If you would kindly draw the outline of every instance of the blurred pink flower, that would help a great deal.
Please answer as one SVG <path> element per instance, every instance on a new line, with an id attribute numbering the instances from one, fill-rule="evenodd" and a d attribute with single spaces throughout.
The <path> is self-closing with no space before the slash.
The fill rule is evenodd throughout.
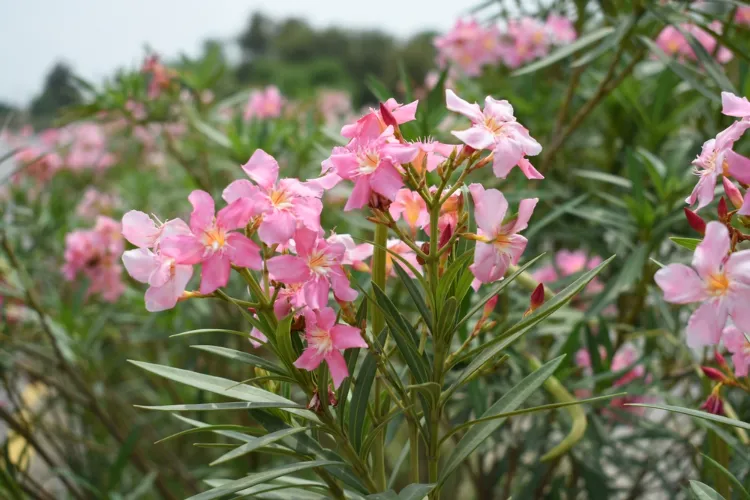
<path id="1" fill-rule="evenodd" d="M 750 331 L 750 309 L 746 306 L 750 300 L 750 250 L 741 251 L 728 255 L 730 248 L 730 239 L 728 229 L 720 222 L 712 221 L 707 224 L 705 237 L 695 250 L 692 264 L 692 268 L 683 264 L 670 264 L 656 272 L 654 279 L 664 293 L 664 300 L 671 303 L 682 304 L 701 302 L 697 310 L 692 314 L 686 329 L 687 345 L 693 348 L 718 344 L 729 316 L 739 328 Z"/>
<path id="2" fill-rule="evenodd" d="M 336 323 L 336 314 L 333 309 L 325 307 L 318 310 L 305 312 L 305 338 L 307 342 L 307 346 L 302 354 L 294 363 L 297 368 L 314 371 L 324 360 L 327 364 L 333 381 L 334 388 L 338 388 L 343 380 L 349 375 L 347 365 L 340 351 L 352 348 L 367 348 L 367 344 L 362 337 L 359 329 L 351 326 Z"/>
<path id="3" fill-rule="evenodd" d="M 92 219 L 99 215 L 110 215 L 121 204 L 121 200 L 115 194 L 103 193 L 94 188 L 88 188 L 85 192 L 83 197 L 76 208 L 76 214 L 81 217 Z"/>
<path id="4" fill-rule="evenodd" d="M 737 11 L 735 17 L 735 24 L 742 24 L 750 26 L 750 4 L 745 6 L 738 6 Z"/>
<path id="5" fill-rule="evenodd" d="M 734 367 L 736 377 L 746 377 L 750 368 L 750 343 L 747 336 L 739 329 L 734 325 L 729 325 L 723 331 L 722 337 L 725 346 L 732 354 L 732 360 Z"/>
<path id="6" fill-rule="evenodd" d="M 65 263 L 62 270 L 65 277 L 68 281 L 75 281 L 79 274 L 83 274 L 90 282 L 87 295 L 100 294 L 105 301 L 115 302 L 124 291 L 125 287 L 121 279 L 121 267 L 118 262 L 123 250 L 124 243 L 120 233 L 120 223 L 108 217 L 98 216 L 94 228 L 89 230 L 77 230 L 67 234 L 65 241 L 66 245 L 64 255 Z"/>
<path id="7" fill-rule="evenodd" d="M 538 281 L 545 284 L 549 284 L 582 271 L 593 269 L 601 263 L 602 259 L 597 256 L 589 257 L 585 251 L 581 250 L 569 251 L 571 250 L 559 250 L 555 255 L 554 260 L 554 264 L 549 264 L 542 267 L 532 273 L 533 277 Z M 604 287 L 603 283 L 596 278 L 587 285 L 586 289 L 587 293 L 599 293 Z"/>
<path id="8" fill-rule="evenodd" d="M 725 47 L 716 48 L 717 43 L 715 39 L 703 29 L 695 25 L 687 23 L 679 24 L 679 29 L 675 26 L 669 25 L 662 30 L 655 40 L 657 45 L 668 55 L 676 56 L 679 60 L 697 60 L 697 57 L 689 42 L 680 30 L 692 36 L 708 53 L 712 55 L 716 52 L 716 60 L 720 63 L 725 63 L 729 61 L 733 58 L 733 54 Z M 714 32 L 721 33 L 721 23 L 718 21 L 713 21 L 709 26 Z"/>
<path id="9" fill-rule="evenodd" d="M 434 43 L 438 53 L 438 63 L 441 67 L 445 67 L 449 64 L 457 66 L 468 76 L 478 76 L 481 72 L 483 66 L 496 63 L 498 58 L 500 34 L 496 26 L 484 27 L 475 20 L 464 21 L 459 19 L 451 30 L 444 35 L 435 38 Z"/>
<path id="10" fill-rule="evenodd" d="M 545 27 L 548 33 L 548 39 L 555 45 L 562 45 L 576 41 L 577 35 L 572 20 L 568 17 L 555 14 L 549 14 L 545 23 Z"/>
<path id="11" fill-rule="evenodd" d="M 254 119 L 261 119 L 278 118 L 281 114 L 285 100 L 276 86 L 270 85 L 265 88 L 252 91 L 245 109 L 243 117 L 245 120 Z"/>

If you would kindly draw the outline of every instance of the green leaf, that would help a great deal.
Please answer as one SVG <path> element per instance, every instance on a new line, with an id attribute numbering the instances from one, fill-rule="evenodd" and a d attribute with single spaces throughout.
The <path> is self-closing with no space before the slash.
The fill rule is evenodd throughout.
<path id="1" fill-rule="evenodd" d="M 543 229 L 566 213 L 574 210 L 579 205 L 589 198 L 589 194 L 585 193 L 563 204 L 558 206 L 553 210 L 542 218 L 534 223 L 532 227 L 525 231 L 525 237 L 530 240 Z"/>
<path id="2" fill-rule="evenodd" d="M 249 339 L 249 333 L 235 330 L 221 329 L 217 329 L 209 328 L 207 329 L 199 329 L 187 331 L 176 334 L 170 335 L 170 338 L 192 335 L 203 333 L 211 333 L 215 332 L 224 333 L 228 333 L 239 336 L 244 338 Z"/>
<path id="3" fill-rule="evenodd" d="M 690 480 L 690 490 L 692 494 L 696 500 L 726 500 L 726 499 L 710 487 L 703 483 L 694 480 Z"/>
<path id="4" fill-rule="evenodd" d="M 299 409 L 299 405 L 285 398 L 261 389 L 247 385 L 241 384 L 231 380 L 167 366 L 131 360 L 127 360 L 132 364 L 158 375 L 180 383 L 227 397 L 257 403 L 279 403 L 286 407 L 286 411 L 315 422 L 320 422 L 315 414 L 307 410 Z"/>
<path id="5" fill-rule="evenodd" d="M 213 432 L 219 435 L 245 442 L 250 442 L 253 438 L 253 437 L 243 433 L 231 430 L 214 430 Z M 211 426 L 212 425 L 196 420 L 192 419 L 176 414 L 171 414 L 177 419 L 194 427 L 203 429 Z"/>
<path id="6" fill-rule="evenodd" d="M 709 456 L 705 454 L 701 454 L 707 462 L 719 471 L 723 476 L 727 478 L 732 485 L 733 490 L 740 494 L 744 499 L 750 500 L 750 493 L 746 490 L 742 484 L 732 473 L 719 463 Z"/>
<path id="7" fill-rule="evenodd" d="M 494 285 L 488 293 L 473 306 L 463 318 L 459 321 L 455 327 L 456 331 L 464 324 L 471 319 L 471 317 L 483 308 L 486 303 L 501 292 L 504 288 L 518 277 L 522 273 L 540 259 L 545 254 L 540 254 L 522 266 L 515 272 L 509 276 L 506 277 L 498 283 Z"/>
<path id="8" fill-rule="evenodd" d="M 511 76 L 519 76 L 533 72 L 553 64 L 594 43 L 615 32 L 615 28 L 611 27 L 603 27 L 580 37 L 574 42 L 561 47 L 549 55 L 526 66 L 512 73 Z"/>
<path id="9" fill-rule="evenodd" d="M 408 366 L 417 383 L 425 383 L 429 381 L 429 376 L 430 370 L 428 362 L 424 355 L 419 353 L 418 346 L 418 338 L 416 333 L 411 325 L 400 313 L 396 307 L 378 285 L 372 282 L 372 286 L 375 293 L 376 300 L 376 304 L 382 311 L 398 346 L 398 351 L 404 359 Z"/>
<path id="10" fill-rule="evenodd" d="M 217 425 L 206 425 L 202 427 L 192 428 L 170 435 L 155 442 L 154 444 L 158 444 L 171 439 L 185 435 L 203 432 L 228 431 L 232 431 L 240 433 L 246 433 L 252 435 L 262 435 L 265 431 L 258 427 L 249 427 L 233 424 L 219 424 Z"/>
<path id="11" fill-rule="evenodd" d="M 218 458 L 209 464 L 211 466 L 217 465 L 248 454 L 260 448 L 276 442 L 295 434 L 309 430 L 307 427 L 292 427 L 267 434 L 232 450 Z"/>
<path id="12" fill-rule="evenodd" d="M 261 368 L 270 372 L 282 375 L 287 375 L 285 371 L 280 367 L 265 359 L 251 354 L 223 347 L 210 345 L 194 345 L 190 347 L 208 352 L 247 364 Z"/>
<path id="13" fill-rule="evenodd" d="M 376 372 L 377 364 L 375 357 L 372 353 L 368 352 L 366 357 L 363 362 L 356 378 L 355 386 L 349 412 L 349 433 L 352 444 L 357 452 L 361 450 L 363 434 L 365 433 L 365 418 L 367 414 L 367 407 Z M 387 334 L 387 330 L 384 328 L 379 337 L 379 345 L 382 346 L 386 339 Z"/>
<path id="14" fill-rule="evenodd" d="M 256 485 L 265 483 L 276 478 L 293 474 L 300 471 L 319 467 L 335 465 L 345 465 L 341 462 L 337 462 L 324 460 L 315 460 L 317 461 L 302 462 L 279 467 L 259 473 L 249 475 L 243 478 L 229 482 L 205 492 L 190 497 L 188 500 L 209 500 L 222 497 Z"/>
<path id="15" fill-rule="evenodd" d="M 292 402 L 287 403 L 271 402 L 227 402 L 223 403 L 178 404 L 174 405 L 151 406 L 133 405 L 138 408 L 159 411 L 213 411 L 218 410 L 222 411 L 231 410 L 277 409 L 286 409 L 291 408 L 304 409 L 305 407 Z"/>
<path id="16" fill-rule="evenodd" d="M 547 378 L 553 374 L 565 357 L 561 356 L 543 365 L 540 369 L 533 372 L 511 389 L 499 400 L 488 409 L 481 417 L 486 417 L 515 410 L 534 392 L 540 387 Z M 447 479 L 471 454 L 479 446 L 496 430 L 504 423 L 505 418 L 478 424 L 468 431 L 459 442 L 440 472 L 438 486 L 444 483 Z"/>
<path id="17" fill-rule="evenodd" d="M 644 264 L 646 266 L 649 249 L 647 243 L 640 243 L 628 256 L 622 268 L 615 279 L 609 280 L 603 292 L 598 295 L 586 313 L 589 318 L 597 316 L 613 301 L 623 292 L 625 291 L 642 276 Z"/>
<path id="18" fill-rule="evenodd" d="M 712 421 L 719 423 L 750 430 L 750 424 L 742 421 L 721 416 L 697 410 L 669 405 L 648 404 L 642 403 L 630 403 L 625 406 L 635 406 L 659 409 L 687 415 Z"/>
<path id="19" fill-rule="evenodd" d="M 411 484 L 402 489 L 398 496 L 398 500 L 421 500 L 426 497 L 434 488 L 436 484 Z"/>
<path id="20" fill-rule="evenodd" d="M 406 389 L 411 390 L 415 390 L 427 399 L 431 403 L 429 407 L 435 407 L 439 401 L 440 395 L 440 385 L 435 382 L 427 382 L 427 383 L 411 385 L 406 386 Z"/>
<path id="21" fill-rule="evenodd" d="M 454 330 L 453 327 L 456 320 L 456 313 L 458 308 L 458 304 L 455 297 L 449 297 L 443 304 L 440 318 L 438 322 L 437 328 L 433 334 L 436 340 L 450 345 L 451 338 L 451 334 Z"/>
<path id="22" fill-rule="evenodd" d="M 384 102 L 388 100 L 391 96 L 391 93 L 382 81 L 375 76 L 371 74 L 366 76 L 365 82 L 366 86 L 379 101 Z"/>
<path id="23" fill-rule="evenodd" d="M 694 238 L 678 237 L 670 237 L 669 239 L 674 242 L 674 243 L 691 251 L 694 251 L 697 247 L 697 245 L 701 243 L 701 239 Z"/>
<path id="24" fill-rule="evenodd" d="M 393 268 L 401 280 L 425 322 L 429 330 L 433 333 L 433 322 L 432 313 L 425 302 L 423 296 L 424 298 L 426 292 L 424 290 L 420 291 L 416 284 L 414 279 L 408 276 L 408 275 L 398 263 L 394 259 L 393 264 Z"/>
<path id="25" fill-rule="evenodd" d="M 107 489 L 110 491 L 115 491 L 122 477 L 122 474 L 128 464 L 130 457 L 138 442 L 140 435 L 140 427 L 135 425 L 121 446 L 116 458 L 109 470 L 109 479 Z"/>
<path id="26" fill-rule="evenodd" d="M 346 413 L 346 408 L 348 401 L 348 395 L 352 381 L 351 375 L 343 381 L 337 393 L 339 403 L 337 410 L 337 418 L 343 429 L 343 424 Z M 358 362 L 360 349 L 356 348 L 345 351 L 344 356 L 349 374 L 353 375 Z M 365 298 L 361 302 L 356 314 L 355 321 L 355 326 L 366 324 L 367 314 L 367 306 L 368 302 Z"/>
<path id="27" fill-rule="evenodd" d="M 679 23 L 675 23 L 674 26 L 685 38 L 700 62 L 708 74 L 722 90 L 731 92 L 736 94 L 737 91 L 725 74 L 723 70 L 712 55 L 708 53 L 704 47 L 695 37 L 692 33 L 688 33 L 681 27 Z"/>
<path id="28" fill-rule="evenodd" d="M 578 59 L 574 61 L 571 65 L 572 68 L 577 68 L 585 65 L 599 57 L 601 55 L 620 43 L 625 35 L 637 20 L 637 15 L 634 14 L 623 20 L 619 19 L 616 22 L 615 32 L 611 36 Z"/>
<path id="29" fill-rule="evenodd" d="M 451 264 L 440 278 L 437 290 L 437 303 L 442 304 L 447 298 L 450 292 L 452 286 L 460 273 L 468 267 L 468 263 L 473 256 L 473 251 L 467 251 L 459 257 Z"/>

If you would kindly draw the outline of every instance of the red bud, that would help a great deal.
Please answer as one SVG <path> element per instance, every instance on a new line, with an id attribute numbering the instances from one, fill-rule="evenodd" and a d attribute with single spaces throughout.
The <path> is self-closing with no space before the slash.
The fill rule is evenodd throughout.
<path id="1" fill-rule="evenodd" d="M 335 393 L 329 386 L 328 389 L 328 397 L 329 405 L 332 406 L 336 407 L 338 402 Z"/>
<path id="2" fill-rule="evenodd" d="M 705 235 L 706 223 L 701 217 L 691 210 L 687 208 L 684 208 L 684 212 L 687 220 L 690 226 L 697 232 L 702 235 Z"/>
<path id="3" fill-rule="evenodd" d="M 393 126 L 395 130 L 398 126 L 397 122 L 391 111 L 381 102 L 379 106 L 381 116 L 386 126 Z"/>
<path id="4" fill-rule="evenodd" d="M 531 298 L 530 303 L 532 311 L 536 309 L 541 306 L 544 302 L 545 298 L 545 290 L 544 286 L 541 282 L 531 294 Z"/>
<path id="5" fill-rule="evenodd" d="M 422 252 L 428 255 L 430 250 L 430 246 L 429 242 L 424 242 L 421 246 L 420 248 Z M 416 258 L 417 262 L 421 265 L 423 265 L 426 263 L 424 259 L 420 256 L 418 254 Z"/>
<path id="6" fill-rule="evenodd" d="M 728 197 L 735 208 L 738 209 L 742 207 L 744 201 L 742 194 L 738 188 L 727 178 L 723 176 L 723 183 L 725 192 Z"/>
<path id="7" fill-rule="evenodd" d="M 728 209 L 726 201 L 724 197 L 722 196 L 719 201 L 718 206 L 718 210 L 717 208 L 719 218 L 721 219 L 725 219 L 728 215 Z"/>
<path id="8" fill-rule="evenodd" d="M 728 370 L 728 366 L 726 361 L 723 355 L 717 350 L 714 356 L 717 363 L 720 367 L 726 370 Z"/>
<path id="9" fill-rule="evenodd" d="M 707 398 L 707 400 L 699 407 L 702 409 L 710 413 L 717 415 L 723 415 L 723 403 L 719 394 L 714 392 Z"/>
<path id="10" fill-rule="evenodd" d="M 453 234 L 453 228 L 451 224 L 448 224 L 445 229 L 441 232 L 438 246 L 441 250 L 445 245 L 447 245 L 451 238 Z"/>
<path id="11" fill-rule="evenodd" d="M 714 368 L 705 366 L 701 366 L 701 369 L 706 376 L 710 379 L 715 381 L 724 382 L 726 379 L 725 375 L 720 371 Z"/>

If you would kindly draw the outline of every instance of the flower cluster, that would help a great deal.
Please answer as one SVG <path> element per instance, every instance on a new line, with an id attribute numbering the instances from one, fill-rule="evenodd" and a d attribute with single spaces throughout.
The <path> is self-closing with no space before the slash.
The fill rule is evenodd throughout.
<path id="1" fill-rule="evenodd" d="M 655 281 L 662 290 L 666 301 L 677 304 L 699 303 L 700 305 L 691 316 L 686 329 L 687 344 L 691 347 L 718 346 L 722 341 L 735 356 L 735 371 L 738 376 L 747 372 L 745 353 L 750 353 L 750 344 L 746 335 L 750 330 L 750 311 L 747 307 L 750 295 L 750 250 L 738 250 L 739 243 L 750 238 L 732 225 L 733 216 L 750 215 L 750 208 L 732 179 L 746 185 L 750 179 L 750 159 L 735 153 L 732 148 L 750 126 L 750 101 L 726 92 L 722 94 L 723 114 L 737 118 L 735 122 L 703 145 L 702 152 L 694 162 L 700 178 L 692 194 L 686 201 L 690 203 L 698 202 L 698 208 L 706 207 L 713 199 L 718 176 L 724 176 L 724 189 L 729 198 L 739 209 L 730 213 L 723 198 L 719 202 L 719 220 L 706 223 L 693 212 L 687 211 L 691 225 L 704 234 L 704 238 L 696 247 L 691 266 L 676 263 L 665 266 L 656 273 Z"/>
<path id="2" fill-rule="evenodd" d="M 285 100 L 276 86 L 270 85 L 263 89 L 257 89 L 252 91 L 244 111 L 243 118 L 246 120 L 256 119 L 261 120 L 280 117 Z"/>
<path id="3" fill-rule="evenodd" d="M 438 53 L 438 63 L 442 68 L 449 64 L 457 66 L 462 72 L 469 76 L 479 76 L 484 66 L 501 63 L 511 68 L 515 68 L 548 54 L 552 47 L 568 44 L 578 38 L 571 19 L 551 13 L 544 22 L 532 17 L 525 17 L 509 21 L 504 32 L 496 25 L 484 27 L 475 20 L 458 20 L 452 30 L 446 34 L 435 39 L 434 43 Z"/>
<path id="4" fill-rule="evenodd" d="M 678 26 L 670 25 L 666 26 L 656 38 L 657 45 L 668 55 L 675 56 L 681 60 L 696 60 L 697 56 L 689 40 L 685 35 L 691 37 L 705 49 L 709 54 L 714 55 L 717 61 L 723 64 L 729 62 L 733 57 L 732 51 L 722 46 L 717 47 L 717 42 L 714 37 L 701 28 L 693 24 L 685 23 Z M 722 25 L 718 20 L 710 23 L 709 28 L 716 33 L 721 33 Z"/>
<path id="5" fill-rule="evenodd" d="M 459 98 L 450 90 L 445 93 L 449 108 L 471 118 L 471 128 L 453 133 L 465 144 L 445 144 L 430 140 L 406 142 L 399 125 L 414 120 L 418 102 L 401 105 L 392 98 L 340 130 L 349 141 L 346 146 L 336 147 L 322 164 L 322 176 L 304 181 L 292 178 L 280 178 L 278 160 L 258 148 L 242 168 L 248 178 L 235 180 L 221 194 L 227 205 L 216 212 L 213 198 L 205 191 L 193 191 L 188 198 L 193 207 L 188 225 L 178 218 L 162 224 L 142 212 L 132 211 L 123 216 L 122 233 L 136 248 L 123 253 L 124 266 L 133 278 L 149 285 L 145 305 L 150 312 L 168 309 L 184 298 L 212 296 L 250 305 L 256 315 L 271 313 L 278 322 L 292 313 L 296 324 L 303 324 L 307 346 L 295 366 L 311 371 L 325 360 L 336 388 L 348 374 L 341 350 L 367 345 L 360 335 L 360 327 L 337 324 L 335 311 L 328 304 L 332 295 L 351 325 L 351 304 L 359 295 L 350 284 L 349 270 L 365 271 L 371 269 L 364 261 L 374 253 L 373 244 L 357 244 L 349 234 L 326 234 L 320 223 L 324 193 L 346 179 L 354 186 L 343 210 L 350 211 L 370 207 L 375 222 L 394 230 L 399 238 L 383 241 L 388 250 L 384 263 L 387 273 L 395 273 L 394 263 L 397 258 L 410 276 L 423 271 L 424 260 L 431 244 L 417 240 L 418 231 L 424 231 L 445 256 L 457 236 L 476 241 L 475 261 L 471 268 L 479 284 L 502 279 L 510 265 L 518 263 L 527 241 L 518 233 L 526 227 L 538 200 L 521 200 L 518 215 L 508 217 L 509 205 L 501 192 L 475 183 L 467 187 L 474 201 L 478 234 L 465 233 L 466 216 L 460 187 L 469 173 L 491 163 L 495 174 L 504 179 L 516 165 L 531 179 L 542 178 L 525 156 L 538 154 L 542 148 L 517 121 L 509 102 L 486 98 L 484 110 Z M 233 268 L 246 280 L 256 303 L 229 298 L 221 289 L 227 285 Z M 437 174 L 446 181 L 465 166 L 455 185 L 427 186 L 427 175 Z M 198 292 L 185 291 L 196 264 L 202 266 Z M 249 336 L 256 347 L 271 341 L 256 327 Z M 407 236 L 396 224 L 402 218 L 412 234 Z M 251 271 L 258 271 L 265 279 L 257 281 Z"/>
<path id="6" fill-rule="evenodd" d="M 122 269 L 118 261 L 123 252 L 124 243 L 121 234 L 121 224 L 106 216 L 98 216 L 94 228 L 89 230 L 76 230 L 66 235 L 64 256 L 65 262 L 62 271 L 65 278 L 69 281 L 74 281 L 82 274 L 89 282 L 88 295 L 99 294 L 105 301 L 115 302 L 125 290 L 121 277 Z"/>

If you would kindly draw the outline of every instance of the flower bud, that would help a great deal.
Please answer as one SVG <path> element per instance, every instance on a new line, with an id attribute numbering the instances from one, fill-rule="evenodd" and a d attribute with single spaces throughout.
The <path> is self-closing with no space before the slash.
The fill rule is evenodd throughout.
<path id="1" fill-rule="evenodd" d="M 702 235 L 705 235 L 706 223 L 701 217 L 691 210 L 687 208 L 684 208 L 684 212 L 687 220 L 690 226 L 697 232 Z"/>
<path id="2" fill-rule="evenodd" d="M 320 400 L 319 398 L 318 391 L 316 390 L 307 406 L 307 409 L 315 412 L 319 412 L 321 408 Z"/>
<path id="3" fill-rule="evenodd" d="M 729 369 L 728 365 L 723 355 L 717 350 L 715 353 L 714 357 L 718 365 L 723 369 L 728 371 Z"/>
<path id="4" fill-rule="evenodd" d="M 446 245 L 447 245 L 451 238 L 453 234 L 453 228 L 451 224 L 448 224 L 442 232 L 441 232 L 439 241 L 438 248 L 441 249 Z"/>
<path id="5" fill-rule="evenodd" d="M 387 212 L 389 209 L 391 204 L 391 200 L 373 191 L 370 196 L 369 205 L 372 209 L 379 210 L 382 212 Z"/>
<path id="6" fill-rule="evenodd" d="M 717 415 L 723 415 L 723 403 L 720 396 L 716 390 L 714 390 L 704 403 L 699 407 L 709 413 Z"/>
<path id="7" fill-rule="evenodd" d="M 530 306 L 528 310 L 524 313 L 524 317 L 530 314 L 540 307 L 544 303 L 545 299 L 545 289 L 543 283 L 539 283 L 535 289 L 532 293 L 530 299 Z"/>
<path id="8" fill-rule="evenodd" d="M 398 129 L 398 124 L 395 118 L 390 110 L 381 102 L 379 105 L 380 114 L 386 126 L 391 126 L 395 129 Z"/>
<path id="9" fill-rule="evenodd" d="M 421 246 L 420 248 L 423 253 L 429 255 L 430 247 L 430 246 L 429 242 L 424 242 Z M 421 256 L 417 255 L 416 259 L 419 264 L 421 265 L 425 265 L 425 261 Z"/>
<path id="10" fill-rule="evenodd" d="M 726 376 L 720 371 L 718 369 L 706 366 L 701 366 L 701 369 L 703 372 L 709 379 L 720 382 L 726 382 Z"/>
<path id="11" fill-rule="evenodd" d="M 297 332 L 304 331 L 306 325 L 305 316 L 301 314 L 295 317 L 292 322 L 290 329 L 291 332 Z"/>
<path id="12" fill-rule="evenodd" d="M 735 208 L 738 209 L 742 207 L 744 200 L 742 195 L 739 189 L 727 178 L 723 176 L 723 183 L 725 192 L 728 197 Z"/>
<path id="13" fill-rule="evenodd" d="M 722 196 L 719 201 L 718 204 L 717 211 L 719 219 L 722 220 L 726 219 L 728 215 L 728 209 L 726 201 L 724 197 Z"/>
<path id="14" fill-rule="evenodd" d="M 329 405 L 334 407 L 337 406 L 338 402 L 334 391 L 329 386 L 328 389 L 328 399 Z"/>

